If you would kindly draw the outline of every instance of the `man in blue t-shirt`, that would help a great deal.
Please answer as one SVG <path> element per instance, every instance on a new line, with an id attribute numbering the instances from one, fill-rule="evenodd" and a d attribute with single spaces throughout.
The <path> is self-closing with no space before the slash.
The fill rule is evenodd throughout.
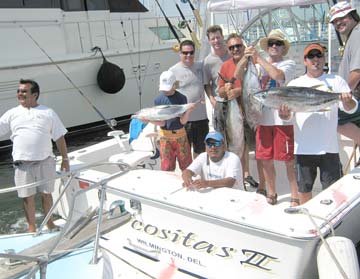
<path id="1" fill-rule="evenodd" d="M 176 160 L 177 158 L 181 170 L 186 169 L 190 164 L 192 162 L 191 151 L 186 132 L 184 126 L 187 122 L 191 113 L 195 107 L 194 103 L 183 115 L 168 120 L 160 121 L 149 121 L 154 124 L 160 126 L 160 150 L 161 170 L 166 171 L 174 171 L 176 166 Z M 160 94 L 155 98 L 154 103 L 156 106 L 161 105 L 178 105 L 187 104 L 187 100 L 186 96 L 177 91 L 176 92 L 177 84 L 175 75 L 170 71 L 165 71 L 160 76 L 160 81 L 159 88 Z"/>

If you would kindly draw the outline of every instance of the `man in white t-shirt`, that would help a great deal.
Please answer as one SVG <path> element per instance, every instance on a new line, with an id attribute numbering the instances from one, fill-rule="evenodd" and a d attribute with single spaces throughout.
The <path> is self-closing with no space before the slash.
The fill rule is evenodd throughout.
<path id="1" fill-rule="evenodd" d="M 53 110 L 37 103 L 40 93 L 39 85 L 34 80 L 21 80 L 17 92 L 17 98 L 20 105 L 7 111 L 0 119 L 0 135 L 11 133 L 10 139 L 13 141 L 13 149 L 12 154 L 15 171 L 15 185 L 19 186 L 44 180 L 48 180 L 55 176 L 56 171 L 54 155 L 52 149 L 52 140 L 54 140 L 62 157 L 61 169 L 69 172 L 69 160 L 67 156 L 67 148 L 64 136 L 67 131 L 57 115 Z M 23 199 L 23 204 L 26 218 L 29 226 L 28 232 L 36 232 L 35 211 L 35 194 L 40 191 L 42 198 L 42 204 L 45 216 L 49 211 L 53 203 L 51 193 L 54 189 L 54 180 L 43 184 L 37 187 L 22 189 L 18 190 L 18 196 Z M 47 223 L 48 228 L 52 229 L 56 228 L 51 217 Z"/>
<path id="2" fill-rule="evenodd" d="M 240 189 L 241 185 L 243 185 L 242 173 L 242 169 L 239 157 L 234 153 L 226 151 L 226 147 L 223 136 L 217 131 L 213 131 L 208 133 L 205 139 L 206 148 L 206 152 L 201 153 L 192 163 L 188 168 L 183 171 L 182 176 L 184 182 L 184 186 L 190 188 L 195 188 L 199 189 L 208 187 L 213 188 L 230 187 L 228 188 Z M 200 179 L 197 179 L 196 176 L 200 176 Z"/>
<path id="3" fill-rule="evenodd" d="M 351 95 L 349 87 L 344 79 L 337 75 L 323 73 L 323 69 L 325 62 L 324 48 L 320 45 L 314 43 L 307 46 L 304 51 L 304 63 L 306 67 L 306 74 L 290 82 L 287 86 L 310 87 L 325 91 L 334 92 L 341 92 L 341 102 L 332 105 L 327 109 L 323 111 L 313 112 L 296 112 L 293 116 L 295 146 L 294 150 L 297 182 L 299 192 L 300 204 L 303 204 L 312 198 L 312 189 L 317 173 L 317 168 L 320 168 L 320 179 L 323 189 L 328 187 L 342 176 L 342 168 L 340 163 L 337 132 L 338 114 L 338 108 L 343 111 L 349 114 L 353 113 L 358 109 L 358 104 L 355 98 Z M 288 121 L 291 120 L 291 113 L 284 103 L 279 110 L 279 116 L 283 119 Z"/>

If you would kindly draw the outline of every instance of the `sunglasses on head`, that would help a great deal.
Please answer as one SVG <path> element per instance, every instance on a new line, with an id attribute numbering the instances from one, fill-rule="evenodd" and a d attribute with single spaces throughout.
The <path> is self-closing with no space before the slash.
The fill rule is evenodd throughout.
<path id="1" fill-rule="evenodd" d="M 194 51 L 182 51 L 181 53 L 186 56 L 187 55 L 194 55 Z"/>
<path id="2" fill-rule="evenodd" d="M 242 44 L 234 44 L 236 45 L 232 45 L 227 48 L 231 51 L 233 51 L 235 48 L 238 49 L 242 48 Z"/>
<path id="3" fill-rule="evenodd" d="M 316 53 L 314 54 L 308 54 L 306 57 L 306 58 L 311 59 L 315 58 L 313 57 L 322 58 L 324 55 L 320 53 Z"/>
<path id="4" fill-rule="evenodd" d="M 214 147 L 220 147 L 222 144 L 223 143 L 219 141 L 215 141 L 213 142 L 206 142 L 206 144 L 209 148 Z"/>
<path id="5" fill-rule="evenodd" d="M 275 43 L 276 46 L 283 46 L 284 44 L 284 42 L 282 41 L 268 41 L 268 47 L 272 47 Z"/>

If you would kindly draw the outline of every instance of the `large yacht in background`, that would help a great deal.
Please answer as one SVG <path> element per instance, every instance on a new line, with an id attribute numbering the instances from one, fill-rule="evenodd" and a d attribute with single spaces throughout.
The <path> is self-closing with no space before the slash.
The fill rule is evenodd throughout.
<path id="1" fill-rule="evenodd" d="M 0 46 L 0 115 L 18 104 L 15 95 L 19 78 L 34 78 L 40 85 L 41 91 L 40 102 L 56 111 L 66 126 L 72 130 L 85 125 L 101 122 L 102 118 L 97 111 L 106 119 L 125 118 L 139 109 L 153 104 L 153 99 L 158 93 L 158 80 L 160 73 L 178 61 L 178 56 L 172 48 L 177 41 L 171 32 L 163 16 L 158 17 L 137 0 L 55 0 L 51 1 L 45 0 L 1 0 L 0 5 L 0 35 L 2 39 Z M 101 54 L 90 51 L 95 45 L 101 48 L 107 60 L 123 69 L 126 79 L 124 87 L 117 94 L 106 94 L 97 85 L 97 73 L 103 61 Z M 187 34 L 175 26 L 180 40 Z M 2 146 L 9 142 L 6 136 L 0 138 Z M 178 18 L 172 19 L 173 25 L 177 24 Z M 183 7 L 189 5 L 182 3 Z"/>

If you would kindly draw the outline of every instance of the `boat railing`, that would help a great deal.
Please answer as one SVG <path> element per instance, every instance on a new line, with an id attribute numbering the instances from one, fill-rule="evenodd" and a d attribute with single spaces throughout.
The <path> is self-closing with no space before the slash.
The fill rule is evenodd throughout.
<path id="1" fill-rule="evenodd" d="M 70 228 L 72 218 L 77 198 L 81 195 L 87 192 L 98 188 L 100 192 L 100 203 L 97 209 L 97 217 L 95 237 L 93 249 L 93 254 L 91 263 L 96 264 L 98 260 L 99 241 L 100 237 L 102 220 L 104 212 L 104 202 L 106 194 L 106 183 L 132 170 L 130 166 L 124 163 L 98 162 L 77 168 L 76 170 L 64 173 L 57 173 L 53 178 L 44 180 L 34 183 L 13 187 L 11 187 L 0 190 L 0 194 L 11 192 L 21 189 L 35 187 L 54 180 L 67 178 L 65 185 L 61 191 L 59 196 L 53 204 L 34 236 L 39 236 L 42 232 L 44 227 L 47 222 L 65 193 L 71 184 L 72 180 L 77 177 L 80 172 L 86 170 L 105 165 L 114 165 L 118 166 L 120 170 L 114 173 L 106 175 L 86 188 L 80 190 L 75 193 L 73 198 L 70 202 L 69 209 L 69 213 L 67 221 L 47 250 L 42 256 L 29 256 L 19 255 L 12 253 L 0 253 L 0 257 L 22 262 L 35 262 L 38 264 L 32 268 L 26 278 L 30 278 L 40 269 L 41 274 L 47 269 L 42 267 L 46 266 L 52 255 L 56 255 L 60 253 L 56 250 L 56 248 L 64 237 L 72 228 Z M 71 253 L 70 249 L 65 251 L 60 251 L 62 254 Z M 46 278 L 41 275 L 41 278 Z M 94 217 L 95 214 L 91 216 Z"/>

